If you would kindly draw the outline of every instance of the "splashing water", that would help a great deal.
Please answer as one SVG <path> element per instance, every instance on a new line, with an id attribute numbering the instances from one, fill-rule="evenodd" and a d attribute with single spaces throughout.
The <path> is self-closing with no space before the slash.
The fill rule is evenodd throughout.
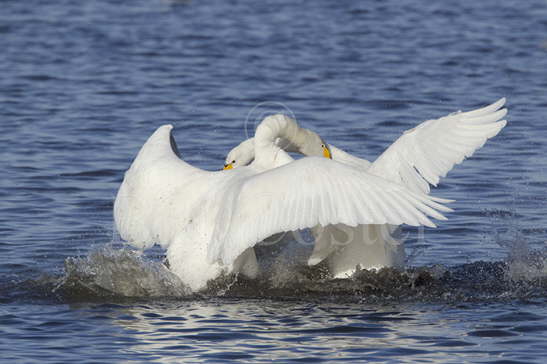
<path id="1" fill-rule="evenodd" d="M 57 289 L 62 291 L 69 296 L 90 296 L 105 297 L 110 296 L 133 297 L 184 297 L 190 294 L 189 288 L 184 285 L 177 276 L 170 272 L 162 262 L 154 261 L 145 258 L 139 252 L 125 248 L 115 249 L 110 244 L 91 252 L 88 256 L 81 258 L 68 258 L 65 262 L 65 274 L 60 281 Z"/>
<path id="2" fill-rule="evenodd" d="M 488 214 L 491 220 L 492 230 L 496 232 L 492 237 L 495 243 L 507 251 L 506 264 L 505 279 L 509 281 L 523 285 L 543 279 L 547 276 L 547 242 L 544 242 L 544 250 L 532 250 L 530 246 L 517 217 L 518 213 L 516 202 L 520 199 L 516 190 L 513 194 L 513 203 L 509 210 L 505 212 L 497 211 L 490 211 Z"/>
<path id="3" fill-rule="evenodd" d="M 324 263 L 312 267 L 306 266 L 306 258 L 312 249 L 312 244 L 280 243 L 255 247 L 262 271 L 257 279 L 249 279 L 241 275 L 227 274 L 209 282 L 206 288 L 197 294 L 192 292 L 163 262 L 163 256 L 143 253 L 112 242 L 91 251 L 84 257 L 72 257 L 65 260 L 64 273 L 60 276 L 44 275 L 37 279 L 9 284 L 1 290 L 9 292 L 13 300 L 22 297 L 44 299 L 53 297 L 62 301 L 71 301 L 172 298 L 181 299 L 205 297 L 243 297 L 256 298 L 330 300 L 341 302 L 390 303 L 409 302 L 446 302 L 493 301 L 547 297 L 547 250 L 531 250 L 525 237 L 517 227 L 504 224 L 502 229 L 496 229 L 495 242 L 508 251 L 506 259 L 492 262 L 481 261 L 455 266 L 436 265 L 421 267 L 408 267 L 403 270 L 391 268 L 376 270 L 359 270 L 349 279 L 334 279 Z"/>
<path id="4" fill-rule="evenodd" d="M 198 296 L 213 297 L 217 296 L 289 299 L 309 299 L 334 300 L 338 302 L 393 303 L 404 302 L 448 302 L 493 301 L 544 297 L 547 290 L 547 275 L 544 252 L 529 252 L 523 239 L 514 243 L 515 250 L 505 261 L 489 262 L 482 261 L 451 267 L 440 265 L 424 267 L 410 267 L 404 270 L 385 268 L 378 270 L 359 270 L 349 279 L 334 279 L 323 264 L 311 267 L 295 262 L 282 255 L 278 255 L 265 265 L 267 267 L 256 280 L 233 274 L 224 275 L 208 283 L 207 287 Z M 67 300 L 84 300 L 136 298 L 142 299 L 164 297 L 184 298 L 195 297 L 179 278 L 172 273 L 162 262 L 127 248 L 115 248 L 109 244 L 91 252 L 86 257 L 70 258 L 65 261 L 65 274 L 58 279 L 54 291 Z"/>

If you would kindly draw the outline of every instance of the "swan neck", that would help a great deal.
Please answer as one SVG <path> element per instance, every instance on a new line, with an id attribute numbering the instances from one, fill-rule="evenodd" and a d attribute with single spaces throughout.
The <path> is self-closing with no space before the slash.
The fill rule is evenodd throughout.
<path id="1" fill-rule="evenodd" d="M 255 151 L 258 158 L 260 159 L 260 155 L 259 151 L 263 149 L 272 147 L 279 148 L 275 143 L 276 139 L 279 138 L 287 140 L 290 144 L 285 149 L 292 152 L 298 152 L 304 146 L 309 131 L 299 127 L 297 123 L 293 119 L 281 114 L 277 114 L 268 117 L 263 120 L 258 127 L 255 133 Z"/>

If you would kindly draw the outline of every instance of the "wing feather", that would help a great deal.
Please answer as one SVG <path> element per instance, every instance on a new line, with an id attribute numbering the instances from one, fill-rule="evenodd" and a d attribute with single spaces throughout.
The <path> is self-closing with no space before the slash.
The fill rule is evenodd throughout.
<path id="1" fill-rule="evenodd" d="M 118 191 L 114 205 L 114 217 L 117 229 L 123 239 L 138 248 L 148 248 L 158 243 L 167 248 L 174 237 L 183 229 L 187 222 L 201 211 L 207 212 L 200 195 L 207 193 L 210 201 L 218 189 L 222 190 L 224 178 L 218 173 L 206 171 L 194 167 L 180 159 L 176 144 L 171 134 L 172 125 L 163 125 L 153 133 L 142 147 L 129 169 L 125 174 L 124 179 Z M 185 191 L 192 191 L 191 195 Z"/>
<path id="2" fill-rule="evenodd" d="M 426 121 L 414 128 L 407 131 L 400 137 L 374 161 L 367 171 L 371 173 L 404 185 L 415 192 L 429 193 L 430 189 L 429 184 L 436 186 L 440 178 L 445 176 L 453 167 L 472 155 L 475 151 L 483 146 L 488 139 L 498 134 L 506 124 L 506 120 L 500 120 L 508 113 L 505 108 L 501 109 L 505 103 L 505 97 L 492 104 L 473 111 L 453 113 L 439 119 Z"/>
<path id="3" fill-rule="evenodd" d="M 444 219 L 443 215 L 436 211 L 441 207 L 443 211 L 451 211 L 423 193 L 415 193 L 400 185 L 332 160 L 316 157 L 306 157 L 283 166 L 269 170 L 247 178 L 239 190 L 237 200 L 229 214 L 228 226 L 214 233 L 208 250 L 208 256 L 211 261 L 219 260 L 226 264 L 230 264 L 246 249 L 276 233 L 313 227 L 318 224 L 324 225 L 343 224 L 353 226 L 360 224 L 402 224 L 435 226 L 427 216 Z"/>

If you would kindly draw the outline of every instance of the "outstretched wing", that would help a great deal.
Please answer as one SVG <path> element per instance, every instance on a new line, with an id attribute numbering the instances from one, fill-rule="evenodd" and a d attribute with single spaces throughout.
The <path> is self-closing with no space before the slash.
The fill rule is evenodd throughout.
<path id="1" fill-rule="evenodd" d="M 202 209 L 203 205 L 200 199 L 200 193 L 212 193 L 216 184 L 220 184 L 217 174 L 199 169 L 192 166 L 180 159 L 176 144 L 171 134 L 172 125 L 165 125 L 160 127 L 153 133 L 142 147 L 129 169 L 125 174 L 124 179 L 118 191 L 114 205 L 114 217 L 117 229 L 123 239 L 138 248 L 149 248 L 157 242 L 166 248 L 174 237 L 181 229 L 187 216 L 191 216 Z"/>
<path id="2" fill-rule="evenodd" d="M 318 157 L 307 157 L 277 168 L 271 169 L 248 178 L 242 184 L 230 203 L 224 203 L 223 221 L 229 225 L 216 227 L 207 255 L 211 261 L 221 260 L 225 264 L 229 264 L 246 249 L 274 234 L 286 231 L 308 228 L 317 225 L 343 224 L 353 226 L 360 224 L 401 224 L 435 226 L 427 216 L 442 220 L 447 219 L 437 211 L 452 211 L 439 203 L 449 202 L 423 194 L 411 192 L 403 186 L 332 160 Z"/>
<path id="3" fill-rule="evenodd" d="M 486 107 L 468 112 L 457 112 L 439 119 L 426 121 L 414 128 L 407 131 L 400 137 L 382 154 L 374 162 L 368 170 L 368 172 L 395 182 L 400 183 L 415 192 L 430 193 L 430 184 L 437 186 L 440 177 L 444 177 L 455 165 L 460 163 L 484 145 L 486 140 L 498 134 L 501 129 L 506 125 L 506 121 L 501 119 L 506 115 L 507 111 L 503 106 L 506 100 L 503 98 Z"/>

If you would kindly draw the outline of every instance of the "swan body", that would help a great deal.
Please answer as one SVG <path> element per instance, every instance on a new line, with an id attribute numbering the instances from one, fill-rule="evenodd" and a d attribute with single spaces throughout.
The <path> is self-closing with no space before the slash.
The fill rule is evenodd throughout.
<path id="1" fill-rule="evenodd" d="M 373 162 L 352 155 L 332 145 L 327 145 L 332 159 L 360 171 L 364 171 L 400 184 L 417 193 L 430 193 L 430 185 L 435 186 L 451 169 L 484 145 L 486 140 L 496 135 L 506 125 L 506 121 L 502 119 L 508 111 L 503 107 L 506 100 L 503 98 L 492 104 L 474 111 L 453 113 L 441 118 L 426 121 L 411 129 L 406 131 Z M 397 226 L 389 225 L 365 225 L 349 226 L 342 224 L 313 227 L 311 231 L 315 238 L 314 250 L 307 262 L 310 266 L 325 260 L 335 277 L 343 278 L 352 275 L 358 265 L 362 268 L 401 267 L 404 263 L 405 255 L 403 243 L 392 236 Z M 228 153 L 227 162 L 242 160 L 242 164 L 253 158 L 253 139 L 249 138 Z M 307 155 L 321 155 L 317 150 L 314 154 L 303 153 L 299 145 L 308 141 L 302 139 L 277 142 L 289 146 L 290 150 Z M 300 135 L 311 135 L 315 133 L 307 130 Z"/>
<path id="2" fill-rule="evenodd" d="M 276 138 L 295 138 L 297 131 L 289 118 L 281 115 L 267 117 L 257 128 L 254 144 L 254 161 L 247 166 L 227 171 L 205 171 L 190 165 L 181 159 L 172 135 L 172 124 L 159 127 L 145 143 L 125 175 L 114 204 L 114 216 L 117 228 L 122 238 L 137 247 L 146 248 L 158 243 L 166 248 L 171 270 L 194 291 L 204 288 L 207 282 L 225 272 L 239 272 L 251 276 L 256 275 L 257 269 L 253 246 L 273 234 L 320 225 L 341 224 L 352 226 L 363 224 L 402 224 L 435 226 L 429 218 L 446 219 L 439 211 L 452 211 L 441 204 L 449 201 L 410 191 L 403 186 L 323 157 L 306 157 L 295 161 L 275 143 Z"/>

